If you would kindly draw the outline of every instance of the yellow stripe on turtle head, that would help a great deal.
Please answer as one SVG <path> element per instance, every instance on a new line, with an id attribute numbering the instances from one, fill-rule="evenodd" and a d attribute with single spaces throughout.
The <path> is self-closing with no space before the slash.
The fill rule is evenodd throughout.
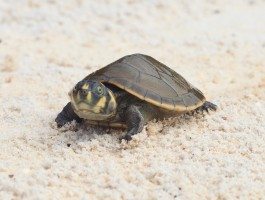
<path id="1" fill-rule="evenodd" d="M 110 90 L 109 93 L 110 97 L 109 104 L 111 105 L 112 109 L 114 109 L 115 111 L 117 104 L 116 106 L 116 101 L 114 96 L 112 92 Z"/>
<path id="2" fill-rule="evenodd" d="M 82 89 L 87 90 L 89 88 L 89 84 L 87 83 L 85 83 L 82 87 Z"/>
<path id="3" fill-rule="evenodd" d="M 97 103 L 96 106 L 103 108 L 105 107 L 106 103 L 106 97 L 104 96 L 103 95 Z"/>
<path id="4" fill-rule="evenodd" d="M 105 108 L 106 104 L 106 97 L 104 96 L 103 95 L 100 99 L 95 105 L 93 109 L 93 112 L 96 113 L 100 113 L 103 108 Z"/>
<path id="5" fill-rule="evenodd" d="M 92 98 L 92 93 L 89 91 L 86 97 L 86 101 L 89 103 L 91 103 L 93 99 Z"/>

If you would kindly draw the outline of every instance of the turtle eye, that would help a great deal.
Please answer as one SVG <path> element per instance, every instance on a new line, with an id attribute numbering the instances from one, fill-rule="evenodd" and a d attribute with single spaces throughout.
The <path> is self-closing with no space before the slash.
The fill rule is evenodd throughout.
<path id="1" fill-rule="evenodd" d="M 98 94 L 101 95 L 103 94 L 103 88 L 101 86 L 97 86 L 97 88 L 96 89 Z"/>

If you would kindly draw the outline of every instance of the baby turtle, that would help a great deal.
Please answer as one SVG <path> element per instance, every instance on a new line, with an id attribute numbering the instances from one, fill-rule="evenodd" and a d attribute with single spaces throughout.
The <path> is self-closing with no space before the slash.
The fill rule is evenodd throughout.
<path id="1" fill-rule="evenodd" d="M 142 131 L 144 124 L 154 118 L 161 119 L 183 113 L 199 109 L 208 111 L 208 109 L 214 110 L 218 109 L 216 105 L 205 100 L 203 93 L 188 82 L 180 75 L 162 63 L 149 56 L 140 54 L 128 55 L 92 73 L 76 84 L 74 88 L 69 93 L 71 101 L 64 107 L 55 120 L 59 128 L 60 127 L 73 120 L 79 123 L 85 121 L 90 124 L 103 126 L 116 127 L 122 127 L 127 129 L 127 134 L 120 139 L 132 140 L 132 136 Z"/>

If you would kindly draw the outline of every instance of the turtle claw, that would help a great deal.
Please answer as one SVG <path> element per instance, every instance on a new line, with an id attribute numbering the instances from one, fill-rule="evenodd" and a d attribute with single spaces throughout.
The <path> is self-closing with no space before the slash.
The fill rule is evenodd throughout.
<path id="1" fill-rule="evenodd" d="M 124 136 L 123 136 L 119 138 L 120 142 L 122 142 L 122 140 L 126 140 L 124 141 L 128 142 L 131 140 L 132 140 L 132 136 L 130 135 L 126 135 Z"/>
<path id="2" fill-rule="evenodd" d="M 57 128 L 60 128 L 64 126 L 68 121 L 61 118 L 62 117 L 57 116 L 57 119 L 56 117 L 55 121 L 57 125 Z"/>

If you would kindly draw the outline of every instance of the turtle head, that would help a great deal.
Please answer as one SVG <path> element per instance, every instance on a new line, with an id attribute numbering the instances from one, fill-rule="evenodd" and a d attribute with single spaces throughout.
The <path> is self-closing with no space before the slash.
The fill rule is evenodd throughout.
<path id="1" fill-rule="evenodd" d="M 114 95 L 111 90 L 104 86 L 101 82 L 88 80 L 84 80 L 77 83 L 73 89 L 69 93 L 70 97 L 72 106 L 76 114 L 81 118 L 92 120 L 101 121 L 110 118 L 115 115 L 117 106 L 116 101 Z"/>

